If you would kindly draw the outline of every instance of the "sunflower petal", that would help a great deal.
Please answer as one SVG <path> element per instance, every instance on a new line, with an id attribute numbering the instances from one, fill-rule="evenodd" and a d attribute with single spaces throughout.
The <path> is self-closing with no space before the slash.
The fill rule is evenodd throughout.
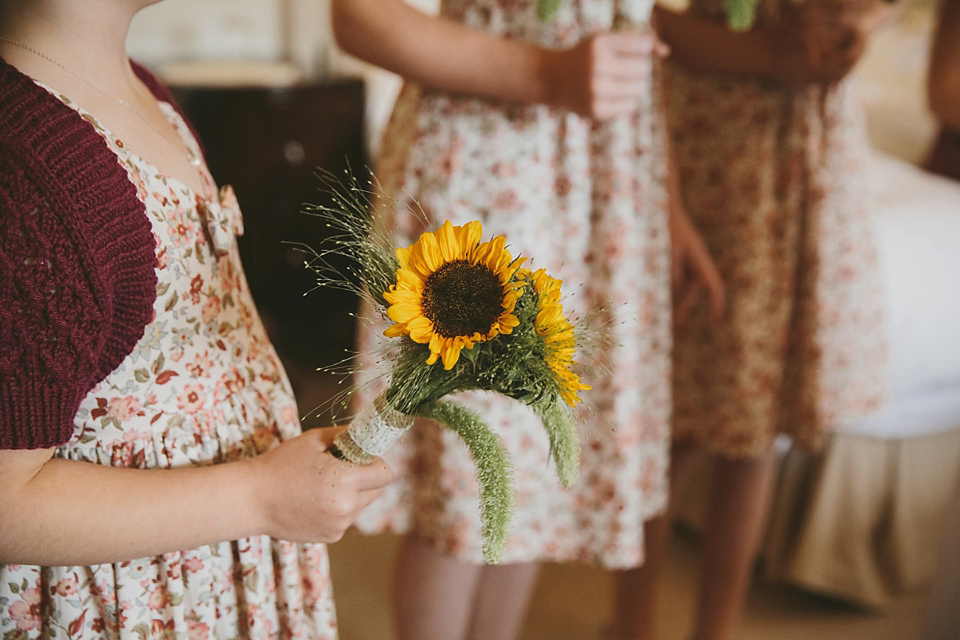
<path id="1" fill-rule="evenodd" d="M 388 317 L 395 322 L 402 323 L 422 318 L 422 311 L 419 305 L 401 303 L 397 303 L 390 306 L 387 311 Z"/>
<path id="2" fill-rule="evenodd" d="M 443 260 L 439 244 L 435 235 L 429 232 L 421 235 L 418 244 L 424 264 L 430 270 L 426 273 L 433 273 L 443 264 Z"/>
<path id="3" fill-rule="evenodd" d="M 407 326 L 409 330 L 411 339 L 418 343 L 424 344 L 429 342 L 434 334 L 433 325 L 428 318 L 420 316 L 407 322 Z"/>
<path id="4" fill-rule="evenodd" d="M 411 246 L 406 248 L 398 248 L 395 250 L 395 254 L 401 269 L 406 269 L 409 263 L 409 261 L 412 251 Z"/>
<path id="5" fill-rule="evenodd" d="M 449 262 L 459 258 L 460 248 L 456 232 L 451 222 L 447 219 L 443 224 L 434 234 L 438 244 L 442 260 L 445 262 Z"/>
<path id="6" fill-rule="evenodd" d="M 394 324 L 387 328 L 383 333 L 386 337 L 400 337 L 408 334 L 409 333 L 405 325 L 401 324 Z"/>
<path id="7" fill-rule="evenodd" d="M 441 354 L 443 365 L 445 370 L 449 370 L 453 368 L 459 359 L 460 353 L 460 348 L 448 348 Z"/>
<path id="8" fill-rule="evenodd" d="M 471 221 L 459 228 L 459 245 L 464 256 L 474 248 L 480 241 L 482 234 L 482 224 L 478 221 Z"/>

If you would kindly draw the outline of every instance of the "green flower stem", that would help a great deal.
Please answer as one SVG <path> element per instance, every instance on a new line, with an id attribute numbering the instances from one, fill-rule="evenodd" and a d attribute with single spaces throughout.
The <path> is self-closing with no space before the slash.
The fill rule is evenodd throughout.
<path id="1" fill-rule="evenodd" d="M 504 450 L 497 437 L 477 413 L 459 404 L 448 401 L 440 401 L 427 404 L 420 408 L 420 415 L 430 418 L 458 433 L 466 444 L 475 462 L 480 489 L 480 509 L 483 555 L 486 562 L 495 564 L 501 560 L 506 546 L 507 529 L 513 514 L 514 498 L 512 477 L 513 470 Z"/>
<path id="2" fill-rule="evenodd" d="M 578 435 L 569 413 L 557 401 L 549 405 L 544 409 L 537 406 L 536 411 L 540 418 L 549 438 L 552 456 L 557 468 L 557 474 L 562 484 L 569 488 L 577 479 L 579 475 L 580 444 Z"/>

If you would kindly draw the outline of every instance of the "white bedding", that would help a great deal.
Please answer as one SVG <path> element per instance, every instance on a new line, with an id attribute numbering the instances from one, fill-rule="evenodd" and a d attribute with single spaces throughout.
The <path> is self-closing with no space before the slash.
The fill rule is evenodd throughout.
<path id="1" fill-rule="evenodd" d="M 929 174 L 906 162 L 889 156 L 877 155 L 872 173 L 878 204 L 875 220 L 887 301 L 891 403 L 879 412 L 847 426 L 843 430 L 887 438 L 926 434 L 960 427 L 960 183 Z"/>

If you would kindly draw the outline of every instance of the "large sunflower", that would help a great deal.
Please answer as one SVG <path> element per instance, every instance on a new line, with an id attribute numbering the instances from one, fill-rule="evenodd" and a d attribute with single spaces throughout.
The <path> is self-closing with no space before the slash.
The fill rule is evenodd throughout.
<path id="1" fill-rule="evenodd" d="M 396 253 L 399 264 L 396 283 L 383 296 L 390 305 L 386 314 L 396 323 L 384 332 L 389 337 L 408 335 L 417 343 L 429 345 L 430 354 L 426 364 L 433 364 L 440 358 L 446 371 L 455 365 L 463 348 L 472 348 L 475 343 L 491 339 L 500 334 L 508 334 L 520 323 L 513 313 L 524 284 L 513 279 L 524 258 L 513 259 L 505 247 L 505 237 L 498 236 L 485 243 L 480 242 L 482 227 L 477 220 L 458 227 L 447 221 L 436 231 L 422 234 L 417 242 L 408 248 L 397 248 Z"/>
<path id="2" fill-rule="evenodd" d="M 539 269 L 535 273 L 523 268 L 521 277 L 531 282 L 538 297 L 535 329 L 544 341 L 546 348 L 546 359 L 558 382 L 561 398 L 572 407 L 579 402 L 578 391 L 592 389 L 589 385 L 581 383 L 579 376 L 573 372 L 575 345 L 574 327 L 564 315 L 561 301 L 561 281 L 548 275 L 544 269 Z"/>

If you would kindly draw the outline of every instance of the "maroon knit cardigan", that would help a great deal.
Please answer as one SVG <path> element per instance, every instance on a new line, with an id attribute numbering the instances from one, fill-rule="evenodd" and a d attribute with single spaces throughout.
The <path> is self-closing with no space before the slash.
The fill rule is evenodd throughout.
<path id="1" fill-rule="evenodd" d="M 0 60 L 0 449 L 43 448 L 67 443 L 73 434 L 75 415 L 84 396 L 131 352 L 152 318 L 157 283 L 154 237 L 143 205 L 124 168 L 90 123 L 6 62 Z M 174 102 L 168 92 L 144 68 L 133 65 L 138 75 L 159 99 Z"/>

